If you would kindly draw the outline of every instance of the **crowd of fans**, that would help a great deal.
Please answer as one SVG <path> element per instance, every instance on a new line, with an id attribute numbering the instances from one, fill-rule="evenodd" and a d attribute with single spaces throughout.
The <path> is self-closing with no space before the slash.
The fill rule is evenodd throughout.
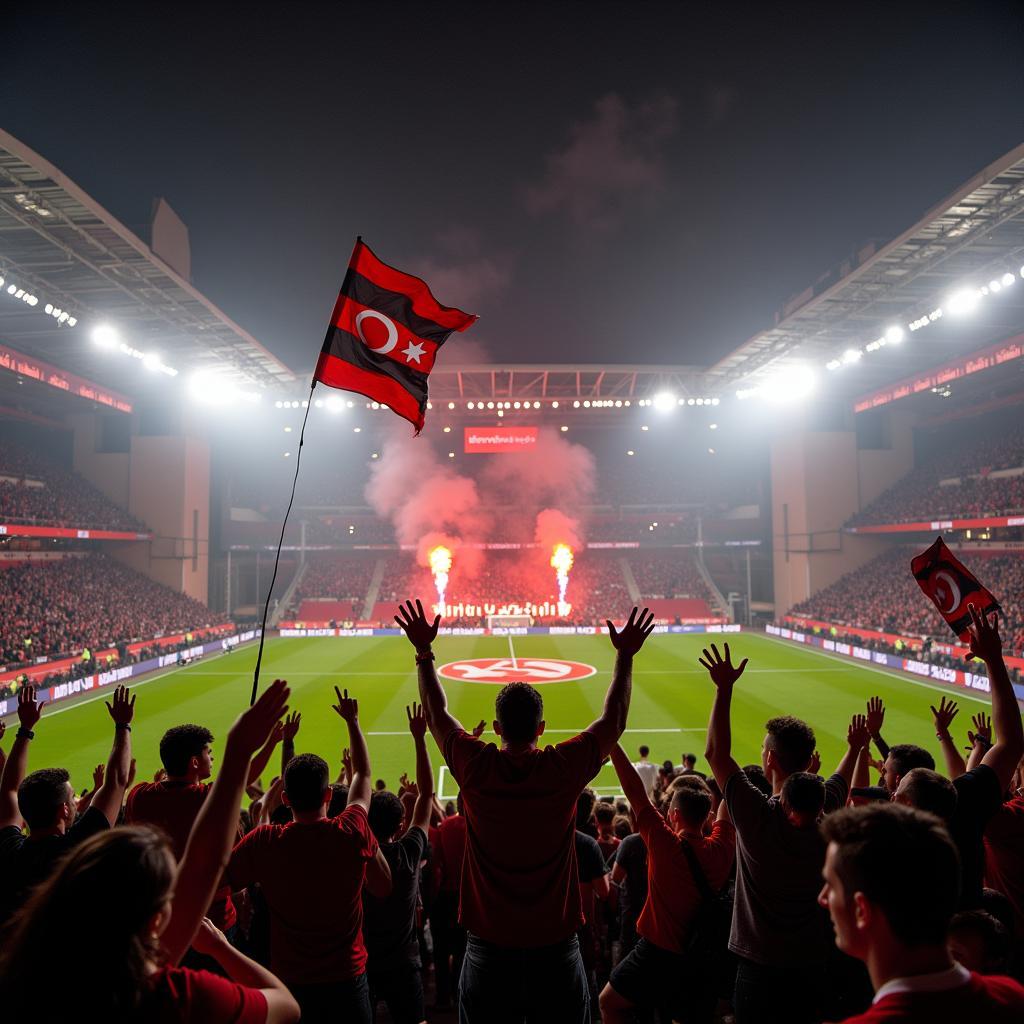
<path id="1" fill-rule="evenodd" d="M 913 471 L 851 518 L 847 525 L 853 526 L 934 520 L 940 518 L 976 518 L 1013 514 L 1024 510 L 1024 475 L 992 476 L 994 472 L 1024 467 L 1024 430 L 1019 423 L 1002 418 L 998 430 L 988 428 L 985 422 L 971 424 L 969 430 L 957 422 L 957 433 L 947 436 L 948 430 L 931 440 L 934 454 L 925 456 Z"/>
<path id="2" fill-rule="evenodd" d="M 198 601 L 159 583 L 105 555 L 93 554 L 47 561 L 16 562 L 0 570 L 0 662 L 10 668 L 48 658 L 74 655 L 214 625 L 214 614 Z"/>
<path id="3" fill-rule="evenodd" d="M 314 598 L 350 601 L 361 604 L 366 598 L 376 565 L 376 558 L 352 554 L 317 553 L 309 556 L 307 565 L 296 592 L 296 600 Z"/>
<path id="4" fill-rule="evenodd" d="M 371 1022 L 382 1003 L 395 1024 L 419 1024 L 455 1002 L 461 1024 L 654 1021 L 814 1024 L 825 1020 L 857 1022 L 1019 1021 L 1024 1015 L 1024 796 L 1024 735 L 995 624 L 974 614 L 970 647 L 991 678 L 992 716 L 976 715 L 962 755 L 954 701 L 924 707 L 920 731 L 937 733 L 944 757 L 939 771 L 927 750 L 891 735 L 878 697 L 851 711 L 845 753 L 825 779 L 811 725 L 790 715 L 769 719 L 759 763 L 741 766 L 732 748 L 731 703 L 747 664 L 712 645 L 700 660 L 715 690 L 701 772 L 693 752 L 658 764 L 643 746 L 635 763 L 618 742 L 628 722 L 633 665 L 653 627 L 653 616 L 636 610 L 609 636 L 616 662 L 600 715 L 577 736 L 543 747 L 543 696 L 527 683 L 510 683 L 496 695 L 493 743 L 453 718 L 433 664 L 438 623 L 410 601 L 398 611 L 415 656 L 421 703 L 405 708 L 415 772 L 392 790 L 374 776 L 357 700 L 345 690 L 325 699 L 348 733 L 339 773 L 302 747 L 302 716 L 288 708 L 288 683 L 277 679 L 229 730 L 212 785 L 215 737 L 199 723 L 173 726 L 160 739 L 161 770 L 152 782 L 135 783 L 131 733 L 136 698 L 118 686 L 107 705 L 115 736 L 109 759 L 79 795 L 63 769 L 28 765 L 33 740 L 48 724 L 31 686 L 19 692 L 16 735 L 0 765 L 0 1003 L 13 1020 L 65 1021 L 68 1013 L 111 1021 Z M 457 806 L 440 807 L 425 737 L 429 731 L 460 790 Z M 597 797 L 589 784 L 610 756 L 623 798 Z M 53 981 L 54 946 L 74 955 L 74 995 Z"/>
<path id="5" fill-rule="evenodd" d="M 0 522 L 109 530 L 127 532 L 145 532 L 145 526 L 116 505 L 78 474 L 67 470 L 33 449 L 20 445 L 0 446 Z"/>
<path id="6" fill-rule="evenodd" d="M 793 607 L 790 613 L 837 625 L 871 629 L 913 637 L 931 637 L 948 642 L 952 639 L 948 626 L 930 602 L 921 600 L 920 590 L 909 571 L 910 560 L 917 552 L 899 545 L 887 550 L 868 563 Z M 1024 556 L 1008 553 L 978 558 L 971 566 L 988 590 L 994 594 L 1002 606 L 1002 630 L 1012 653 L 1019 654 L 1024 648 Z"/>

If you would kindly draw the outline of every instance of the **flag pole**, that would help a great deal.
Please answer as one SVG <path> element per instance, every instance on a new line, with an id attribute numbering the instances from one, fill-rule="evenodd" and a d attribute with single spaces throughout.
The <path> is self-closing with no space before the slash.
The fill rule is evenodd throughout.
<path id="1" fill-rule="evenodd" d="M 294 500 L 304 441 L 304 433 L 310 410 L 313 406 L 313 392 L 317 382 L 315 377 L 311 384 L 310 395 L 303 418 L 300 434 L 295 468 L 288 505 L 284 517 L 277 547 L 272 575 L 264 607 L 256 662 L 254 672 L 250 706 L 254 705 L 257 696 L 260 670 L 265 640 L 269 606 L 278 571 L 280 557 L 287 524 Z"/>

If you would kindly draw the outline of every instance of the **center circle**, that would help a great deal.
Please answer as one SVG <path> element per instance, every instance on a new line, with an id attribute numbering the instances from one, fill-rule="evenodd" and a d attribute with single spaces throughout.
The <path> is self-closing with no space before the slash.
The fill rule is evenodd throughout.
<path id="1" fill-rule="evenodd" d="M 527 657 L 505 658 L 465 659 L 446 663 L 437 669 L 439 675 L 448 680 L 495 685 L 504 685 L 511 682 L 524 682 L 534 685 L 579 681 L 595 675 L 597 671 L 596 667 L 583 663 L 558 659 Z"/>

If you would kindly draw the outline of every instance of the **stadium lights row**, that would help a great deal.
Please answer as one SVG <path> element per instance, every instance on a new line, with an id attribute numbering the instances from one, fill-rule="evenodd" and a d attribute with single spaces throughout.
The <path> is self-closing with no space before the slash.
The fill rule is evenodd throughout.
<path id="1" fill-rule="evenodd" d="M 942 305 L 902 326 L 890 325 L 880 337 L 866 344 L 863 349 L 852 347 L 844 351 L 840 357 L 834 358 L 825 364 L 827 370 L 834 371 L 859 362 L 865 354 L 875 352 L 889 345 L 902 343 L 908 331 L 914 333 L 949 315 L 955 317 L 970 314 L 976 309 L 983 298 L 1000 293 L 1014 285 L 1019 277 L 1024 279 L 1024 266 L 1020 266 L 1018 274 L 1007 271 L 979 287 L 967 286 L 953 291 Z"/>
<path id="2" fill-rule="evenodd" d="M 452 401 L 445 403 L 449 411 L 456 410 L 460 404 L 470 411 L 491 411 L 502 417 L 506 411 L 519 410 L 539 410 L 544 406 L 553 409 L 565 408 L 584 409 L 651 407 L 666 411 L 673 408 L 685 406 L 717 406 L 721 403 L 719 397 L 700 397 L 678 398 L 674 394 L 662 393 L 651 399 L 585 399 L 567 400 L 547 399 L 543 401 L 535 400 L 470 400 L 463 403 Z M 346 402 L 332 397 L 325 399 L 314 399 L 314 408 L 325 406 L 333 411 L 339 411 L 343 408 L 354 408 L 355 403 L 351 401 Z M 310 404 L 308 400 L 276 400 L 274 404 L 276 409 L 305 408 Z M 365 408 L 375 411 L 388 409 L 387 405 L 376 402 L 365 402 Z M 432 410 L 435 404 L 428 400 L 427 409 Z"/>
<path id="3" fill-rule="evenodd" d="M 92 331 L 90 336 L 94 344 L 99 348 L 109 351 L 117 350 L 124 354 L 141 361 L 144 367 L 154 372 L 159 372 L 171 377 L 176 377 L 180 371 L 163 363 L 158 354 L 153 352 L 145 353 L 122 341 L 118 330 L 109 324 L 98 324 Z"/>
<path id="4" fill-rule="evenodd" d="M 15 283 L 6 281 L 3 276 L 0 276 L 0 289 L 12 298 L 19 299 L 31 307 L 37 306 L 40 301 L 39 297 L 27 289 L 21 287 Z M 45 303 L 44 310 L 46 314 L 55 318 L 60 326 L 75 327 L 78 319 L 59 307 L 54 307 L 52 303 Z"/>

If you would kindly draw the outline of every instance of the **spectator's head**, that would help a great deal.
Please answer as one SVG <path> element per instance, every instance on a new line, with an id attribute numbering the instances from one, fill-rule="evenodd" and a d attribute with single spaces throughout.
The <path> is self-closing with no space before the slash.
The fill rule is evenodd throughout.
<path id="1" fill-rule="evenodd" d="M 695 754 L 691 753 L 684 753 L 682 756 L 682 764 L 684 768 L 691 771 L 695 769 L 697 759 Z"/>
<path id="2" fill-rule="evenodd" d="M 596 795 L 594 791 L 588 787 L 582 790 L 577 799 L 576 824 L 576 828 L 580 829 L 587 825 L 590 821 L 593 814 L 596 801 Z"/>
<path id="3" fill-rule="evenodd" d="M 770 798 L 773 794 L 772 786 L 765 775 L 763 768 L 759 765 L 750 764 L 743 767 L 743 771 L 751 783 L 765 795 Z"/>
<path id="4" fill-rule="evenodd" d="M 916 768 L 936 769 L 933 756 L 922 747 L 912 744 L 898 744 L 890 748 L 884 763 L 883 783 L 890 794 L 896 793 L 900 779 L 910 771 Z"/>
<path id="5" fill-rule="evenodd" d="M 347 785 L 340 783 L 332 783 L 330 787 L 331 789 L 331 796 L 327 811 L 327 818 L 335 818 L 343 812 L 347 804 L 349 789 Z"/>
<path id="6" fill-rule="evenodd" d="M 304 753 L 293 757 L 285 768 L 283 802 L 296 816 L 319 817 L 323 815 L 333 796 L 327 762 L 316 754 Z"/>
<path id="7" fill-rule="evenodd" d="M 495 704 L 496 719 L 493 724 L 494 732 L 501 737 L 506 745 L 532 745 L 544 731 L 545 723 L 543 719 L 543 701 L 541 695 L 534 687 L 522 682 L 513 682 L 504 686 L 496 697 Z"/>
<path id="8" fill-rule="evenodd" d="M 76 846 L 35 891 L 10 923 L 9 940 L 0 945 L 0 999 L 13 1020 L 54 1020 L 67 1018 L 67 992 L 53 983 L 52 958 L 54 938 L 74 944 L 76 965 L 75 997 L 94 1019 L 122 1020 L 134 1018 L 139 998 L 145 991 L 151 970 L 159 963 L 159 940 L 170 918 L 170 901 L 177 868 L 166 838 L 159 831 L 143 827 L 126 827 L 105 831 Z"/>
<path id="9" fill-rule="evenodd" d="M 186 778 L 193 783 L 209 778 L 212 772 L 213 755 L 211 749 L 214 736 L 207 728 L 194 724 L 184 724 L 167 730 L 160 741 L 159 751 L 161 760 L 169 778 L 178 779 Z"/>
<path id="10" fill-rule="evenodd" d="M 649 757 L 650 751 L 649 747 L 645 745 L 641 745 L 638 750 L 640 759 L 646 759 Z"/>
<path id="11" fill-rule="evenodd" d="M 685 828 L 700 831 L 711 810 L 712 802 L 710 791 L 706 787 L 684 786 L 676 787 L 670 802 L 668 818 L 670 826 L 678 833 Z"/>
<path id="12" fill-rule="evenodd" d="M 75 820 L 77 801 L 67 771 L 59 768 L 50 768 L 35 771 L 26 776 L 19 785 L 17 793 L 18 808 L 22 817 L 33 833 L 64 832 Z"/>
<path id="13" fill-rule="evenodd" d="M 822 813 L 825 797 L 824 781 L 818 776 L 807 772 L 795 772 L 783 782 L 781 794 L 782 806 L 790 822 L 797 827 L 804 828 L 815 824 Z"/>
<path id="14" fill-rule="evenodd" d="M 621 814 L 617 814 L 614 819 L 613 824 L 613 832 L 618 839 L 624 839 L 633 832 L 632 826 L 628 816 Z"/>
<path id="15" fill-rule="evenodd" d="M 828 846 L 823 873 L 825 882 L 818 901 L 830 911 L 839 950 L 859 959 L 892 956 L 905 949 L 945 948 L 947 928 L 959 902 L 960 864 L 957 851 L 944 825 L 935 816 L 898 804 L 873 803 L 865 806 L 845 809 L 826 816 L 821 829 Z"/>
<path id="16" fill-rule="evenodd" d="M 952 920 L 947 933 L 947 946 L 950 956 L 964 967 L 981 974 L 1005 974 L 1010 966 L 1012 946 L 1008 930 L 997 918 L 982 909 L 957 913 Z"/>
<path id="17" fill-rule="evenodd" d="M 615 805 L 607 803 L 602 800 L 597 803 L 594 811 L 596 822 L 600 831 L 604 833 L 610 832 L 616 815 Z"/>
<path id="18" fill-rule="evenodd" d="M 375 782 L 375 788 L 374 786 L 376 792 L 382 792 L 387 790 L 387 784 L 385 780 L 381 779 L 377 779 Z"/>
<path id="19" fill-rule="evenodd" d="M 948 824 L 952 819 L 957 803 L 957 791 L 952 782 L 935 771 L 922 767 L 912 769 L 902 776 L 892 799 L 896 802 L 933 814 Z"/>
<path id="20" fill-rule="evenodd" d="M 769 720 L 766 724 L 766 732 L 762 752 L 762 763 L 765 774 L 776 790 L 791 773 L 805 771 L 809 764 L 815 748 L 815 735 L 811 727 L 801 720 L 791 716 L 780 716 Z"/>
<path id="21" fill-rule="evenodd" d="M 405 810 L 401 800 L 395 793 L 386 790 L 376 792 L 372 795 L 368 815 L 370 827 L 378 841 L 382 843 L 390 842 L 401 829 L 405 814 Z"/>

